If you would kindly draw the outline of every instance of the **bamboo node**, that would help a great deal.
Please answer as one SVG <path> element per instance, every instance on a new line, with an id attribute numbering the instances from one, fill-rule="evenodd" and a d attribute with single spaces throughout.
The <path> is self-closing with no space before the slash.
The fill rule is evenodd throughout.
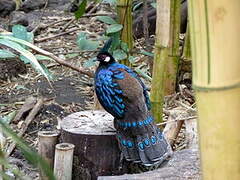
<path id="1" fill-rule="evenodd" d="M 63 151 L 67 151 L 73 149 L 74 149 L 75 145 L 68 143 L 60 143 L 62 144 L 57 144 L 56 147 L 56 149 Z"/>

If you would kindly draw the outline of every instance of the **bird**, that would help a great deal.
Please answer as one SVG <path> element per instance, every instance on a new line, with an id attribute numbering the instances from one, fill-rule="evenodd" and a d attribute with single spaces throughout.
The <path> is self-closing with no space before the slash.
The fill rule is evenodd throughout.
<path id="1" fill-rule="evenodd" d="M 170 146 L 164 135 L 154 122 L 154 119 L 151 113 L 151 105 L 147 89 L 143 82 L 140 78 L 132 69 L 125 65 L 117 62 L 108 50 L 111 45 L 112 40 L 110 38 L 97 55 L 96 61 L 100 61 L 95 73 L 94 82 L 96 95 L 103 108 L 114 117 L 114 126 L 116 130 L 116 138 L 123 156 L 126 160 L 146 166 L 151 166 L 160 164 L 173 154 Z"/>

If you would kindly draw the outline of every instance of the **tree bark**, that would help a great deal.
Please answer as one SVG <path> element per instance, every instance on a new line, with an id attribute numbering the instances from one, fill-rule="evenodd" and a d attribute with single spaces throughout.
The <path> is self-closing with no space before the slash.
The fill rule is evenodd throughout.
<path id="1" fill-rule="evenodd" d="M 109 114 L 103 111 L 82 111 L 70 115 L 63 119 L 61 123 L 61 138 L 62 142 L 71 143 L 75 145 L 74 155 L 73 170 L 73 179 L 78 180 L 86 180 L 97 179 L 98 176 L 103 175 L 117 175 L 125 173 L 128 169 L 122 163 L 117 141 L 115 137 L 115 130 L 113 126 L 113 117 Z"/>

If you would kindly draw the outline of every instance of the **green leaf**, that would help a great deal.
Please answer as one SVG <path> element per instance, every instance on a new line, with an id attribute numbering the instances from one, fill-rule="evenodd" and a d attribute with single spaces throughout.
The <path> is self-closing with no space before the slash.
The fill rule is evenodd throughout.
<path id="1" fill-rule="evenodd" d="M 96 57 L 92 58 L 89 60 L 85 62 L 84 61 L 83 67 L 88 68 L 94 66 L 96 61 Z"/>
<path id="2" fill-rule="evenodd" d="M 106 31 L 107 34 L 114 33 L 121 31 L 123 27 L 123 25 L 119 24 L 113 24 L 109 26 Z"/>
<path id="3" fill-rule="evenodd" d="M 35 55 L 36 58 L 39 62 L 39 60 L 42 61 L 46 60 L 53 61 L 53 59 L 43 55 Z"/>
<path id="4" fill-rule="evenodd" d="M 120 39 L 120 33 L 118 32 L 116 33 L 114 33 L 110 34 L 111 39 L 112 37 L 112 42 L 111 47 L 109 51 L 111 53 L 113 53 L 113 51 L 119 48 L 121 42 Z"/>
<path id="5" fill-rule="evenodd" d="M 107 3 L 111 5 L 112 6 L 117 4 L 117 0 L 103 0 L 104 3 Z"/>
<path id="6" fill-rule="evenodd" d="M 129 49 L 127 43 L 123 42 L 121 42 L 121 49 L 127 53 L 129 52 Z"/>
<path id="7" fill-rule="evenodd" d="M 0 49 L 0 59 L 2 59 L 7 58 L 5 59 L 10 58 L 18 57 L 13 53 L 11 51 L 5 50 Z"/>
<path id="8" fill-rule="evenodd" d="M 132 56 L 129 56 L 128 59 L 130 63 L 134 64 L 136 60 L 136 57 Z"/>
<path id="9" fill-rule="evenodd" d="M 85 12 L 86 7 L 87 3 L 87 0 L 83 0 L 79 6 L 77 11 L 74 12 L 76 20 L 77 19 L 79 19 Z"/>
<path id="10" fill-rule="evenodd" d="M 3 117 L 2 118 L 2 122 L 6 123 L 4 124 L 9 124 L 11 121 L 16 115 L 16 111 L 13 111 L 11 112 L 5 116 Z"/>
<path id="11" fill-rule="evenodd" d="M 30 60 L 26 57 L 22 55 L 19 56 L 22 61 L 26 64 L 30 64 Z"/>
<path id="12" fill-rule="evenodd" d="M 73 58 L 79 56 L 79 53 L 70 53 L 66 55 L 65 54 L 65 58 Z"/>
<path id="13" fill-rule="evenodd" d="M 80 32 L 78 36 L 77 43 L 79 48 L 84 51 L 85 50 L 87 50 L 92 51 L 97 49 L 99 45 L 99 42 L 88 40 L 86 37 L 86 33 L 81 32 L 81 34 Z"/>
<path id="14" fill-rule="evenodd" d="M 40 63 L 40 64 L 44 71 L 46 73 L 50 80 L 53 80 L 54 78 L 53 74 L 49 71 L 49 70 L 44 64 Z"/>
<path id="15" fill-rule="evenodd" d="M 116 49 L 118 50 L 113 51 L 113 57 L 117 60 L 122 60 L 127 58 L 127 54 L 122 50 L 120 49 Z"/>
<path id="16" fill-rule="evenodd" d="M 21 151 L 26 159 L 30 162 L 31 162 L 32 165 L 37 166 L 43 170 L 47 177 L 51 180 L 55 180 L 55 178 L 52 171 L 47 162 L 43 159 L 41 157 L 38 153 L 34 151 L 20 138 L 13 132 L 9 126 L 7 126 L 1 119 L 3 118 L 0 118 L 0 124 L 3 131 L 7 136 L 11 137 L 13 141 L 17 144 L 17 146 Z"/>
<path id="17" fill-rule="evenodd" d="M 140 9 L 143 4 L 143 2 L 138 2 L 134 5 L 133 6 L 132 10 L 133 9 L 132 11 L 136 11 L 136 10 Z"/>
<path id="18" fill-rule="evenodd" d="M 14 42 L 10 40 L 7 40 L 10 38 L 10 39 L 14 37 L 5 37 L 8 38 L 6 39 L 1 39 L 1 36 L 0 39 L 0 44 L 2 44 L 11 48 L 15 50 L 21 54 L 23 56 L 28 59 L 35 69 L 45 76 L 48 80 L 49 79 L 48 75 L 45 72 L 33 54 L 29 51 L 28 51 L 22 47 L 22 46 L 17 43 Z M 23 41 L 25 40 L 20 40 Z"/>
<path id="19" fill-rule="evenodd" d="M 21 89 L 25 90 L 29 90 L 29 89 L 22 85 L 17 85 L 16 88 L 17 90 Z"/>
<path id="20" fill-rule="evenodd" d="M 135 68 L 135 71 L 140 75 L 146 79 L 148 79 L 150 81 L 153 79 L 145 72 L 139 68 Z"/>
<path id="21" fill-rule="evenodd" d="M 28 41 L 28 37 L 26 27 L 25 27 L 21 25 L 14 25 L 12 28 L 13 37 L 15 37 L 23 40 Z"/>
<path id="22" fill-rule="evenodd" d="M 150 4 L 152 5 L 151 6 L 155 8 L 156 9 L 157 4 L 158 3 L 154 2 Z"/>
<path id="23" fill-rule="evenodd" d="M 35 50 L 36 51 L 37 51 L 43 54 L 49 54 L 50 56 L 51 52 L 50 54 L 49 52 L 42 49 L 28 42 L 21 39 L 16 38 L 11 36 L 0 35 L 0 39 L 6 39 L 10 40 L 14 42 L 18 42 L 17 43 L 25 45 Z"/>
<path id="24" fill-rule="evenodd" d="M 140 53 L 147 56 L 154 57 L 154 54 L 153 53 L 142 50 L 141 49 Z"/>
<path id="25" fill-rule="evenodd" d="M 97 16 L 97 19 L 104 23 L 111 25 L 112 24 L 117 24 L 117 22 L 115 20 L 108 16 Z"/>

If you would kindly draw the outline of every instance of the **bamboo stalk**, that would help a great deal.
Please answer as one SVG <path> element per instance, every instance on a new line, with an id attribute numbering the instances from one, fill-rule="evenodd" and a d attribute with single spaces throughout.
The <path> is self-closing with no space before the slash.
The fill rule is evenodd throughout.
<path id="1" fill-rule="evenodd" d="M 176 79 L 178 67 L 179 55 L 179 42 L 180 20 L 180 0 L 174 0 L 170 1 L 168 0 L 157 0 L 157 17 L 155 49 L 152 84 L 151 93 L 152 112 L 157 123 L 162 123 L 162 108 L 164 95 L 168 95 L 174 93 L 175 89 Z"/>
<path id="2" fill-rule="evenodd" d="M 183 59 L 186 61 L 191 61 L 191 47 L 190 38 L 190 34 L 189 25 L 187 25 L 187 29 L 184 42 L 183 55 Z"/>
<path id="3" fill-rule="evenodd" d="M 132 24 L 132 0 L 118 0 L 117 3 L 117 10 L 119 21 L 119 23 L 123 25 L 123 28 L 121 34 L 121 40 L 126 43 L 127 43 L 129 50 L 130 53 L 133 47 L 133 41 Z M 119 63 L 122 63 L 128 66 L 131 66 L 130 62 L 126 59 L 127 60 L 123 60 Z"/>
<path id="4" fill-rule="evenodd" d="M 73 157 L 74 145 L 69 143 L 62 143 L 56 145 L 55 153 L 54 168 L 54 173 L 56 177 L 56 179 L 61 180 L 71 180 L 72 176 L 72 169 Z"/>
<path id="5" fill-rule="evenodd" d="M 198 123 L 199 127 L 201 155 L 202 168 L 203 172 L 203 179 L 207 180 L 211 179 L 224 180 L 228 179 L 235 180 L 240 180 L 240 137 L 239 135 L 240 123 L 239 119 L 240 115 L 240 60 L 240 55 L 239 51 L 240 43 L 240 24 L 239 20 L 240 0 L 233 0 L 230 2 L 222 0 L 213 0 L 209 1 L 203 0 L 196 0 L 194 1 L 189 1 L 189 7 L 191 40 L 193 60 L 193 86 L 196 92 L 196 100 L 198 109 L 199 121 Z"/>
<path id="6" fill-rule="evenodd" d="M 38 150 L 39 154 L 43 157 L 52 169 L 53 169 L 54 160 L 55 146 L 57 143 L 58 138 L 59 134 L 59 133 L 52 131 L 40 131 L 38 134 L 39 141 Z M 40 179 L 43 180 L 48 180 L 48 178 L 41 170 L 40 175 Z"/>
<path id="7" fill-rule="evenodd" d="M 179 46 L 180 23 L 180 1 L 178 0 L 171 0 L 170 3 L 170 42 L 169 46 L 170 52 L 167 62 L 166 67 L 166 78 L 164 81 L 164 93 L 165 95 L 169 95 L 174 93 L 176 88 L 176 82 L 178 71 L 178 66 L 180 57 Z"/>

